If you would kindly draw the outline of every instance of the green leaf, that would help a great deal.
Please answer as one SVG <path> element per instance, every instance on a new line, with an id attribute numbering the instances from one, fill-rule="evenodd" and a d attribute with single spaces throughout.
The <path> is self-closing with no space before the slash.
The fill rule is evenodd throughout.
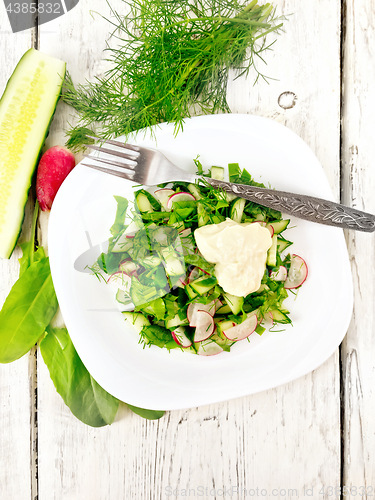
<path id="1" fill-rule="evenodd" d="M 40 343 L 40 349 L 44 360 L 49 370 L 51 378 L 55 386 L 57 391 L 75 416 L 84 423 L 93 427 L 101 427 L 112 423 L 117 412 L 119 401 L 104 390 L 92 377 L 83 364 L 76 351 L 66 329 L 55 329 L 48 327 L 46 335 Z"/>
<path id="2" fill-rule="evenodd" d="M 165 315 L 165 304 L 162 298 L 158 298 L 146 304 L 142 304 L 142 312 L 155 316 L 158 321 L 163 319 Z"/>
<path id="3" fill-rule="evenodd" d="M 229 177 L 229 181 L 233 183 L 233 182 L 237 182 L 241 175 L 241 171 L 238 163 L 229 163 L 228 165 Z"/>
<path id="4" fill-rule="evenodd" d="M 165 412 L 163 411 L 149 410 L 140 408 L 127 404 L 127 405 L 131 410 L 132 411 L 143 418 L 151 420 L 154 420 L 159 419 L 164 416 Z"/>
<path id="5" fill-rule="evenodd" d="M 161 348 L 165 346 L 168 342 L 173 341 L 172 333 L 167 329 L 161 326 L 156 325 L 144 326 L 141 332 L 141 335 L 146 345 L 152 344 L 157 346 Z M 176 345 L 178 348 L 177 344 Z"/>
<path id="6" fill-rule="evenodd" d="M 116 212 L 115 221 L 113 225 L 111 226 L 110 231 L 113 236 L 117 235 L 124 227 L 125 219 L 128 206 L 128 200 L 120 196 L 114 196 L 115 199 L 117 203 L 117 208 Z"/>
<path id="7" fill-rule="evenodd" d="M 19 260 L 20 266 L 19 277 L 21 277 L 24 273 L 31 265 L 31 259 L 34 263 L 46 257 L 45 252 L 43 247 L 39 247 L 35 252 L 31 253 L 31 246 L 34 251 L 34 241 L 30 241 L 22 244 L 20 246 L 23 252 L 22 256 Z"/>
<path id="8" fill-rule="evenodd" d="M 26 354 L 42 335 L 55 314 L 58 306 L 57 300 L 52 280 L 48 258 L 42 258 L 30 266 L 16 282 L 12 288 L 0 312 L 0 363 L 7 363 L 11 362 Z"/>
<path id="9" fill-rule="evenodd" d="M 34 263 L 34 261 L 39 260 L 45 256 L 44 248 L 40 247 L 36 252 L 35 249 L 35 239 L 36 227 L 39 211 L 39 204 L 37 200 L 34 209 L 31 232 L 31 237 L 30 241 L 20 244 L 23 254 L 21 258 L 19 259 L 20 267 L 19 277 L 23 276 L 22 275 L 30 265 Z"/>

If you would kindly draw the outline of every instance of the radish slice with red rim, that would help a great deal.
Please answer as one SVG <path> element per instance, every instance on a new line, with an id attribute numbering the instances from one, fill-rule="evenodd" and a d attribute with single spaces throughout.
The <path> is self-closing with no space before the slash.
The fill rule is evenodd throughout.
<path id="1" fill-rule="evenodd" d="M 188 201 L 195 201 L 195 197 L 190 193 L 186 192 L 180 192 L 174 194 L 170 196 L 167 202 L 167 210 L 171 210 L 173 207 L 173 202 Z"/>
<path id="2" fill-rule="evenodd" d="M 264 313 L 264 317 L 263 319 L 264 321 L 268 326 L 270 323 L 271 327 L 274 325 L 274 320 L 273 315 L 271 311 Z"/>
<path id="3" fill-rule="evenodd" d="M 197 322 L 196 320 L 197 325 L 195 331 L 194 338 L 194 342 L 200 342 L 209 338 L 213 334 L 215 329 L 215 325 L 213 317 L 207 312 L 203 310 L 197 311 Z"/>
<path id="4" fill-rule="evenodd" d="M 250 336 L 255 330 L 257 326 L 258 322 L 257 316 L 258 315 L 254 314 L 249 317 L 242 323 L 223 331 L 224 336 L 232 341 L 239 341 L 244 339 Z"/>
<path id="5" fill-rule="evenodd" d="M 270 274 L 270 278 L 276 281 L 285 281 L 287 278 L 288 273 L 286 267 L 282 266 L 280 266 L 278 270 L 279 271 L 274 271 Z"/>
<path id="6" fill-rule="evenodd" d="M 184 348 L 188 348 L 192 345 L 192 341 L 187 337 L 185 329 L 183 326 L 178 326 L 173 332 L 172 330 L 172 335 L 174 339 L 177 344 Z"/>
<path id="7" fill-rule="evenodd" d="M 291 258 L 291 262 L 287 277 L 284 283 L 285 289 L 294 289 L 300 287 L 305 281 L 307 277 L 308 273 L 308 268 L 306 262 L 299 255 L 293 254 Z"/>
<path id="8" fill-rule="evenodd" d="M 190 283 L 196 279 L 204 275 L 204 274 L 208 274 L 207 272 L 198 267 L 194 267 L 191 271 L 188 276 L 188 283 Z"/>
<path id="9" fill-rule="evenodd" d="M 216 301 L 213 301 L 207 304 L 203 304 L 194 302 L 189 304 L 187 310 L 187 316 L 190 326 L 196 327 L 199 319 L 199 314 L 198 316 L 199 311 L 203 311 L 209 313 L 212 317 L 215 314 L 217 307 Z"/>
<path id="10" fill-rule="evenodd" d="M 174 194 L 175 194 L 175 191 L 171 189 L 167 188 L 163 188 L 155 191 L 154 194 L 155 198 L 159 201 L 164 210 L 167 210 L 167 206 L 169 198 Z"/>
<path id="11" fill-rule="evenodd" d="M 137 270 L 139 269 L 139 265 L 134 262 L 130 259 L 126 259 L 119 264 L 119 271 L 125 273 L 130 276 L 136 274 L 137 274 Z"/>

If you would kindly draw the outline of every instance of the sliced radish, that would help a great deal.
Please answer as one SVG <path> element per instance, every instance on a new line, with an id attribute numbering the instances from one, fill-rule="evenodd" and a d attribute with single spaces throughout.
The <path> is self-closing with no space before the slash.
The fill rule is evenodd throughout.
<path id="1" fill-rule="evenodd" d="M 293 254 L 291 258 L 291 262 L 289 270 L 288 275 L 283 286 L 287 289 L 292 289 L 297 288 L 302 285 L 305 281 L 307 277 L 308 273 L 308 269 L 305 261 L 299 255 Z"/>
<path id="2" fill-rule="evenodd" d="M 224 336 L 232 341 L 238 341 L 242 340 L 246 338 L 254 332 L 256 328 L 258 323 L 258 319 L 256 314 L 253 314 L 240 324 L 223 331 Z"/>
<path id="3" fill-rule="evenodd" d="M 191 271 L 188 276 L 188 283 L 190 283 L 193 281 L 206 274 L 208 274 L 207 272 L 198 267 L 194 267 Z"/>
<path id="4" fill-rule="evenodd" d="M 269 230 L 271 237 L 271 239 L 274 235 L 274 229 L 272 225 L 271 224 L 269 225 L 264 226 Z"/>
<path id="5" fill-rule="evenodd" d="M 269 325 L 273 326 L 274 322 L 274 318 L 272 313 L 271 311 L 264 313 L 264 318 L 263 318 L 266 325 L 267 325 L 271 324 Z"/>
<path id="6" fill-rule="evenodd" d="M 180 192 L 174 194 L 168 198 L 167 205 L 166 204 L 167 210 L 171 210 L 173 207 L 173 202 L 190 201 L 195 201 L 195 197 L 190 193 L 186 192 Z"/>
<path id="7" fill-rule="evenodd" d="M 187 317 L 189 321 L 190 326 L 195 327 L 197 326 L 198 318 L 199 320 L 199 314 L 198 316 L 199 311 L 203 311 L 207 312 L 212 316 L 214 316 L 216 309 L 216 303 L 217 302 L 213 301 L 207 304 L 203 304 L 194 302 L 189 304 L 187 310 Z"/>
<path id="8" fill-rule="evenodd" d="M 139 269 L 139 265 L 135 263 L 129 259 L 124 259 L 119 265 L 119 271 L 125 273 L 130 276 L 133 275 L 137 274 L 137 270 Z"/>
<path id="9" fill-rule="evenodd" d="M 206 340 L 201 342 L 200 343 L 197 352 L 198 355 L 209 356 L 215 355 L 220 353 L 224 351 L 223 350 L 217 343 L 212 340 Z"/>
<path id="10" fill-rule="evenodd" d="M 223 302 L 218 298 L 216 298 L 215 300 L 214 298 L 215 306 L 215 312 L 220 308 L 223 306 Z"/>
<path id="11" fill-rule="evenodd" d="M 174 194 L 175 194 L 175 191 L 171 189 L 167 188 L 161 188 L 163 189 L 156 190 L 154 193 L 155 198 L 159 201 L 164 210 L 167 210 L 167 206 L 169 198 Z"/>
<path id="12" fill-rule="evenodd" d="M 286 268 L 284 266 L 280 266 L 278 271 L 274 271 L 270 274 L 270 278 L 276 281 L 285 281 L 288 273 Z"/>
<path id="13" fill-rule="evenodd" d="M 207 312 L 203 310 L 197 311 L 197 316 L 196 327 L 194 337 L 194 342 L 200 342 L 207 339 L 214 333 L 215 329 L 215 325 L 213 317 Z"/>
<path id="14" fill-rule="evenodd" d="M 187 284 L 182 278 L 179 278 L 177 282 L 176 282 L 174 286 L 181 288 L 185 288 Z"/>
<path id="15" fill-rule="evenodd" d="M 128 293 L 129 293 L 131 284 L 131 276 L 123 272 L 119 271 L 116 272 L 110 275 L 109 279 L 107 280 L 107 284 L 114 284 L 120 289 Z"/>
<path id="16" fill-rule="evenodd" d="M 180 231 L 179 230 L 179 235 L 181 238 L 185 238 L 189 236 L 191 233 L 191 228 L 188 228 L 184 229 Z"/>
<path id="17" fill-rule="evenodd" d="M 192 345 L 192 341 L 187 337 L 185 328 L 182 326 L 178 326 L 173 332 L 172 330 L 172 335 L 174 339 L 177 344 L 184 348 L 188 348 Z"/>

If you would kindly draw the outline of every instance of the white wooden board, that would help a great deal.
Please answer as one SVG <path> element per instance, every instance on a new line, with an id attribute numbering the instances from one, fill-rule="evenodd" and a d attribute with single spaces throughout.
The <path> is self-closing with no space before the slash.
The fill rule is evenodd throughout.
<path id="1" fill-rule="evenodd" d="M 15 499 L 28 499 L 36 495 L 36 463 L 35 420 L 36 416 L 35 403 L 36 373 L 35 348 L 30 354 L 9 365 L 0 365 L 0 498 Z M 18 61 L 25 51 L 32 47 L 34 41 L 30 30 L 16 34 L 12 33 L 5 10 L 1 4 L 0 14 L 0 96 L 4 91 L 6 84 Z M 17 249 L 10 260 L 0 260 L 0 309 L 18 276 L 19 265 L 17 259 L 23 254 Z M 22 238 L 28 238 L 30 234 L 30 223 L 31 203 L 28 203 L 23 230 Z"/>
<path id="2" fill-rule="evenodd" d="M 286 498 L 295 490 L 301 498 L 305 488 L 314 488 L 315 493 L 323 485 L 340 484 L 340 433 L 339 366 L 337 353 L 318 370 L 290 384 L 264 393 L 217 405 L 170 413 L 158 422 L 146 422 L 122 407 L 114 424 L 108 428 L 90 429 L 75 419 L 56 394 L 46 368 L 40 360 L 38 370 L 39 446 L 39 500 L 62 499 L 133 499 L 142 500 L 168 498 L 183 498 L 189 488 L 198 494 L 199 488 L 217 491 L 207 498 L 221 498 L 221 488 L 257 489 L 266 489 L 271 498 Z M 339 123 L 340 101 L 339 33 L 340 17 L 339 4 L 327 1 L 307 3 L 280 0 L 275 3 L 283 14 L 294 13 L 274 48 L 274 54 L 267 54 L 267 73 L 279 81 L 252 87 L 252 81 L 238 80 L 229 87 L 229 100 L 234 112 L 256 113 L 276 119 L 296 132 L 311 146 L 324 166 L 336 197 L 339 193 Z M 41 30 L 40 50 L 68 60 L 68 68 L 76 79 L 92 78 L 100 68 L 99 63 L 107 29 L 104 21 L 91 19 L 87 2 L 81 2 L 71 13 Z M 61 105 L 47 145 L 62 143 L 61 129 L 66 127 L 69 111 Z M 279 95 L 287 91 L 294 92 L 298 98 L 293 109 L 282 109 L 278 103 Z M 103 1 L 90 2 L 90 9 L 102 11 Z M 316 31 L 324 35 L 324 42 L 317 43 Z M 245 498 L 243 493 L 233 491 L 235 498 Z M 113 7 L 120 7 L 123 2 L 112 0 Z M 318 498 L 333 498 L 326 493 Z"/>
<path id="3" fill-rule="evenodd" d="M 342 356 L 344 415 L 343 483 L 347 488 L 349 493 L 346 498 L 355 499 L 360 495 L 364 498 L 372 498 L 375 494 L 375 471 L 373 457 L 375 442 L 373 423 L 375 408 L 375 394 L 374 390 L 375 378 L 375 309 L 374 305 L 375 289 L 375 235 L 371 234 L 350 232 L 347 237 L 352 267 L 355 296 L 354 313 L 348 335 L 343 343 Z M 375 91 L 374 86 L 375 66 L 374 2 L 359 0 L 347 3 L 345 14 L 345 47 L 343 62 L 344 103 L 343 110 L 342 146 L 344 203 L 365 211 L 375 213 L 375 199 L 374 195 L 375 177 L 374 161 L 375 155 L 375 145 L 373 137 L 375 126 Z"/>

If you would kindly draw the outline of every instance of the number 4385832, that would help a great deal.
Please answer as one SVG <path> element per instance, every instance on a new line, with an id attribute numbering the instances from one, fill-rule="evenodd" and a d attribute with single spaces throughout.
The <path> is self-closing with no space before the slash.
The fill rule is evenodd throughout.
<path id="1" fill-rule="evenodd" d="M 44 13 L 49 14 L 58 14 L 62 13 L 62 5 L 59 3 L 44 3 L 39 0 L 38 4 L 34 3 L 16 3 L 14 4 L 10 3 L 6 8 L 7 13 L 20 14 L 37 14 L 35 13 L 42 14 Z"/>

